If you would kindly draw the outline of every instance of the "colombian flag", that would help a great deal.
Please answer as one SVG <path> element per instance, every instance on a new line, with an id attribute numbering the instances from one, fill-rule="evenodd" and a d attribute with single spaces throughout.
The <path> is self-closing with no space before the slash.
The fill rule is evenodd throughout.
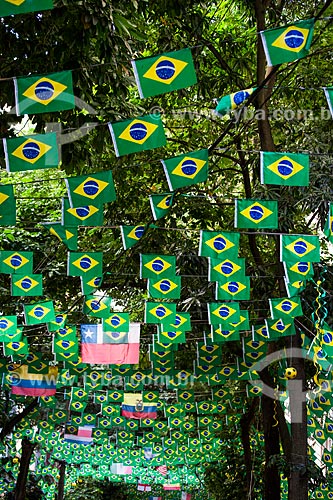
<path id="1" fill-rule="evenodd" d="M 11 388 L 12 394 L 26 396 L 53 396 L 56 392 L 56 385 L 58 373 L 58 367 L 49 367 L 48 373 L 42 374 L 28 373 L 28 365 L 21 365 L 16 370 L 11 373 Z"/>

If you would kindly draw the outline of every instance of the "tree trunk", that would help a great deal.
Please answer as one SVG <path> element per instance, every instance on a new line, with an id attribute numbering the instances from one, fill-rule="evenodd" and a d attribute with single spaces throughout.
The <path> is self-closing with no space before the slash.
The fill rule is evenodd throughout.
<path id="1" fill-rule="evenodd" d="M 13 431 L 14 427 L 25 417 L 36 407 L 38 406 L 38 398 L 34 398 L 31 403 L 27 406 L 26 406 L 22 412 L 17 414 L 12 418 L 6 422 L 2 429 L 0 433 L 0 441 L 3 441 L 4 438 Z"/>
<path id="2" fill-rule="evenodd" d="M 307 436 L 306 413 L 305 390 L 305 370 L 303 358 L 297 357 L 292 360 L 290 364 L 297 370 L 297 379 L 289 381 L 288 385 L 290 401 L 291 427 L 291 433 L 292 437 L 291 444 L 291 455 L 290 464 L 291 468 L 288 491 L 288 500 L 308 500 L 308 478 L 306 473 L 307 453 Z M 301 344 L 300 332 L 293 336 L 293 346 L 300 348 Z"/>
<path id="3" fill-rule="evenodd" d="M 66 463 L 65 462 L 61 462 L 59 472 L 60 475 L 58 483 L 58 489 L 57 500 L 63 500 L 64 496 L 65 476 L 66 467 Z"/>
<path id="4" fill-rule="evenodd" d="M 250 426 L 255 414 L 256 409 L 258 405 L 259 400 L 258 398 L 254 398 L 251 403 L 249 410 L 243 415 L 240 421 L 241 433 L 241 438 L 244 451 L 244 460 L 246 469 L 247 493 L 247 500 L 254 500 L 253 492 L 254 482 L 252 466 L 252 455 L 251 451 L 250 442 L 249 432 Z"/>
<path id="5" fill-rule="evenodd" d="M 29 469 L 30 462 L 33 451 L 36 445 L 32 443 L 27 439 L 23 437 L 22 444 L 22 450 L 21 457 L 20 466 L 14 493 L 14 500 L 25 500 L 26 492 L 26 486 Z"/>

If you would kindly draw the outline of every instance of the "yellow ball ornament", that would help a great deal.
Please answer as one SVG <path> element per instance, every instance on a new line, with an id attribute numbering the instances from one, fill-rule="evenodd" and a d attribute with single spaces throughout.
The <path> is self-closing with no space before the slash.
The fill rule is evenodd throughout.
<path id="1" fill-rule="evenodd" d="M 14 458 L 13 460 L 13 464 L 14 462 L 15 464 L 19 462 L 19 459 L 18 458 Z"/>
<path id="2" fill-rule="evenodd" d="M 293 379 L 295 379 L 297 375 L 297 370 L 293 367 L 287 367 L 285 371 L 285 377 L 290 380 Z"/>

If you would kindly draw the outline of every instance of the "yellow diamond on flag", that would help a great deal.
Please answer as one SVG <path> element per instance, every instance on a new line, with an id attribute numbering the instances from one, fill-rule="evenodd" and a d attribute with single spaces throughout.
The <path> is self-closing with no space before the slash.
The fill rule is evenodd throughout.
<path id="1" fill-rule="evenodd" d="M 73 264 L 75 266 L 79 269 L 84 272 L 89 272 L 99 263 L 95 259 L 90 256 L 86 254 L 74 261 Z"/>
<path id="2" fill-rule="evenodd" d="M 218 235 L 206 241 L 205 244 L 218 253 L 222 253 L 222 252 L 226 251 L 235 246 L 234 243 L 233 243 L 224 236 L 222 234 L 218 234 Z"/>
<path id="3" fill-rule="evenodd" d="M 290 314 L 297 306 L 298 308 L 298 304 L 289 299 L 285 299 L 275 306 L 275 310 L 276 309 L 285 314 Z"/>
<path id="4" fill-rule="evenodd" d="M 286 250 L 287 249 L 296 255 L 299 255 L 301 259 L 302 258 L 315 249 L 316 247 L 312 244 L 306 241 L 302 238 L 299 238 L 299 239 L 287 245 L 286 246 Z"/>
<path id="5" fill-rule="evenodd" d="M 9 197 L 9 196 L 3 193 L 0 193 L 0 205 L 4 203 Z"/>
<path id="6" fill-rule="evenodd" d="M 42 77 L 36 82 L 27 89 L 23 94 L 26 97 L 38 103 L 46 106 L 59 96 L 62 93 L 67 89 L 67 86 L 46 77 Z"/>
<path id="7" fill-rule="evenodd" d="M 12 155 L 18 158 L 31 164 L 35 163 L 43 157 L 51 148 L 51 146 L 31 138 L 27 140 L 12 152 Z"/>
<path id="8" fill-rule="evenodd" d="M 306 45 L 307 39 L 309 35 L 310 29 L 301 28 L 297 26 L 290 26 L 285 29 L 283 33 L 272 43 L 272 46 L 285 50 L 291 51 L 296 53 L 301 51 Z"/>
<path id="9" fill-rule="evenodd" d="M 14 269 L 19 269 L 29 262 L 27 258 L 18 253 L 13 253 L 7 258 L 3 261 L 5 264 Z"/>
<path id="10" fill-rule="evenodd" d="M 236 312 L 236 310 L 229 306 L 225 304 L 221 304 L 218 308 L 211 312 L 216 316 L 220 318 L 220 319 L 225 321 L 230 319 L 229 318 Z"/>
<path id="11" fill-rule="evenodd" d="M 36 305 L 32 310 L 27 313 L 32 317 L 40 320 L 44 318 L 50 310 L 50 309 L 44 306 Z"/>
<path id="12" fill-rule="evenodd" d="M 18 6 L 25 2 L 27 0 L 4 0 L 7 1 L 7 2 L 12 4 Z"/>
<path id="13" fill-rule="evenodd" d="M 126 140 L 140 145 L 144 144 L 149 137 L 153 134 L 158 127 L 159 126 L 142 120 L 134 119 L 125 129 L 119 136 L 120 139 Z"/>
<path id="14" fill-rule="evenodd" d="M 175 80 L 188 64 L 186 62 L 173 58 L 166 56 L 162 56 L 157 59 L 145 74 L 143 75 L 144 77 L 167 85 L 171 83 Z"/>
<path id="15" fill-rule="evenodd" d="M 172 174 L 191 179 L 195 178 L 205 165 L 207 163 L 206 161 L 191 157 L 187 157 L 185 156 L 172 171 Z"/>
<path id="16" fill-rule="evenodd" d="M 92 177 L 89 177 L 83 181 L 73 192 L 79 195 L 84 196 L 90 199 L 95 199 L 108 185 L 109 187 L 109 183 Z"/>
<path id="17" fill-rule="evenodd" d="M 303 166 L 294 160 L 287 156 L 284 156 L 278 160 L 267 166 L 267 168 L 280 177 L 284 179 L 288 179 L 290 178 L 302 170 L 304 170 L 304 166 Z"/>
<path id="18" fill-rule="evenodd" d="M 165 271 L 172 266 L 171 265 L 161 257 L 158 257 L 153 259 L 144 265 L 146 267 L 151 271 L 152 271 L 156 274 L 159 274 Z"/>
<path id="19" fill-rule="evenodd" d="M 258 202 L 256 202 L 251 205 L 245 209 L 240 212 L 243 216 L 255 223 L 258 224 L 260 223 L 268 217 L 273 213 L 270 209 L 268 209 Z"/>

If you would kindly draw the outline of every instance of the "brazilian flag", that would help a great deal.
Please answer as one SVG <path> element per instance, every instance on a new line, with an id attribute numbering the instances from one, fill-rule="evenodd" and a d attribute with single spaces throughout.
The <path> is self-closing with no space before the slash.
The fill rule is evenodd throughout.
<path id="1" fill-rule="evenodd" d="M 309 186 L 309 169 L 310 163 L 309 154 L 293 153 L 260 152 L 260 168 L 261 184 L 266 184 L 290 186 Z"/>
<path id="2" fill-rule="evenodd" d="M 320 262 L 320 244 L 319 237 L 314 235 L 295 235 L 285 234 L 280 236 L 280 260 L 287 263 L 296 262 L 304 259 L 308 262 Z"/>
<path id="3" fill-rule="evenodd" d="M 150 195 L 149 198 L 151 208 L 153 217 L 155 221 L 160 219 L 166 215 L 169 211 L 172 205 L 174 197 L 174 193 L 166 193 L 158 195 Z"/>
<path id="4" fill-rule="evenodd" d="M 16 223 L 16 200 L 14 196 L 14 192 L 13 185 L 7 184 L 9 185 L 0 185 L 0 226 L 14 226 Z"/>
<path id="5" fill-rule="evenodd" d="M 113 182 L 112 171 L 108 170 L 109 171 L 103 171 L 93 174 L 68 178 L 65 181 L 68 191 L 69 200 L 71 207 L 79 207 L 88 203 L 93 206 L 100 207 L 102 204 L 111 202 L 116 199 L 116 195 Z"/>
<path id="6" fill-rule="evenodd" d="M 176 257 L 172 255 L 152 254 L 140 254 L 140 278 L 147 278 L 166 277 L 171 278 L 175 276 L 176 270 Z"/>
<path id="7" fill-rule="evenodd" d="M 300 297 L 295 296 L 290 298 L 283 298 L 269 299 L 271 314 L 272 319 L 280 319 L 288 321 L 293 318 L 304 315 L 301 306 Z"/>
<path id="8" fill-rule="evenodd" d="M 256 87 L 252 87 L 254 88 L 249 88 L 244 90 L 238 91 L 232 94 L 225 96 L 219 100 L 215 112 L 218 115 L 223 116 L 227 114 L 241 106 L 251 95 L 256 89 Z"/>
<path id="9" fill-rule="evenodd" d="M 33 272 L 33 252 L 28 252 L 24 251 L 20 252 L 12 251 L 0 251 L 0 273 L 9 274 L 20 274 L 27 273 L 29 274 Z"/>
<path id="10" fill-rule="evenodd" d="M 135 77 L 141 99 L 144 98 L 161 94 L 188 87 L 197 83 L 197 80 L 190 47 L 177 51 L 131 61 Z"/>
<path id="11" fill-rule="evenodd" d="M 103 252 L 91 252 L 87 253 L 81 252 L 68 252 L 68 261 L 67 272 L 68 276 L 81 276 L 87 278 L 102 274 L 103 256 Z"/>
<path id="12" fill-rule="evenodd" d="M 176 314 L 176 304 L 172 303 L 158 302 L 146 302 L 145 307 L 145 323 L 151 323 L 155 324 L 156 323 L 160 324 L 165 322 L 166 320 L 171 322 L 175 320 Z"/>
<path id="13" fill-rule="evenodd" d="M 102 276 L 98 276 L 91 278 L 90 277 L 86 279 L 82 276 L 80 277 L 81 283 L 81 291 L 83 295 L 89 295 L 93 293 L 99 289 L 102 286 L 103 278 Z"/>
<path id="14" fill-rule="evenodd" d="M 147 229 L 147 226 L 145 225 L 129 226 L 125 226 L 121 225 L 120 227 L 123 247 L 125 251 L 126 250 L 138 243 L 138 242 L 142 237 L 145 233 Z"/>
<path id="15" fill-rule="evenodd" d="M 27 305 L 25 304 L 23 305 L 25 321 L 26 325 L 32 325 L 50 322 L 55 320 L 55 313 L 53 303 L 53 301 L 46 301 L 38 303 Z"/>
<path id="16" fill-rule="evenodd" d="M 5 154 L 6 168 L 8 172 L 12 172 L 34 170 L 50 168 L 54 168 L 58 166 L 59 162 L 57 139 L 56 133 L 50 133 L 46 134 L 38 134 L 30 136 L 24 136 L 15 138 L 3 139 L 3 142 Z"/>
<path id="17" fill-rule="evenodd" d="M 206 181 L 208 177 L 208 149 L 204 149 L 180 155 L 176 157 L 162 161 L 162 163 L 169 187 L 170 191 L 175 191 L 177 189 Z"/>
<path id="18" fill-rule="evenodd" d="M 208 308 L 208 315 L 210 324 L 220 324 L 227 325 L 234 321 L 234 322 L 239 321 L 240 317 L 240 305 L 236 302 L 230 302 L 226 303 L 211 303 L 207 304 Z"/>
<path id="19" fill-rule="evenodd" d="M 103 212 L 103 208 L 94 206 L 89 204 L 79 207 L 71 208 L 69 202 L 69 198 L 62 198 L 62 225 L 67 228 L 67 227 L 78 226 L 102 226 L 104 218 Z"/>
<path id="20" fill-rule="evenodd" d="M 244 276 L 238 280 L 227 281 L 223 282 L 217 282 L 216 287 L 215 300 L 250 300 L 250 277 Z"/>
<path id="21" fill-rule="evenodd" d="M 11 15 L 21 14 L 52 9 L 53 9 L 53 0 L 0 0 L 0 17 L 3 17 Z"/>
<path id="22" fill-rule="evenodd" d="M 47 113 L 71 109 L 75 108 L 75 102 L 73 90 L 72 74 L 70 70 L 41 76 L 40 75 L 14 78 L 16 109 L 17 116 L 25 114 L 32 114 Z"/>
<path id="23" fill-rule="evenodd" d="M 302 58 L 308 55 L 310 48 L 314 31 L 314 26 L 315 18 L 310 18 L 312 19 L 297 21 L 291 25 L 271 29 L 260 32 L 261 37 L 268 65 L 273 66 L 288 62 L 291 62 Z"/>
<path id="24" fill-rule="evenodd" d="M 210 257 L 223 260 L 228 259 L 233 259 L 238 258 L 238 254 L 240 234 L 233 232 L 221 232 L 215 231 L 201 230 L 200 233 L 199 252 L 199 256 Z"/>
<path id="25" fill-rule="evenodd" d="M 83 308 L 83 312 L 88 315 L 94 317 L 107 319 L 110 315 L 110 310 L 112 298 L 107 296 L 86 295 Z"/>
<path id="26" fill-rule="evenodd" d="M 249 228 L 262 229 L 278 229 L 278 205 L 277 201 L 253 200 L 245 199 L 241 200 L 236 198 L 235 203 L 235 227 L 245 229 Z"/>
<path id="27" fill-rule="evenodd" d="M 11 282 L 11 296 L 43 296 L 42 274 L 13 274 Z"/>
<path id="28" fill-rule="evenodd" d="M 223 260 L 215 258 L 210 257 L 208 260 L 208 281 L 218 281 L 225 282 L 231 279 L 237 280 L 238 279 L 242 279 L 245 275 L 245 258 L 237 258 L 229 259 L 227 258 Z"/>
<path id="29" fill-rule="evenodd" d="M 12 334 L 16 334 L 17 330 L 17 317 L 15 316 L 0 316 L 0 340 L 2 341 L 6 341 L 6 336 Z"/>
<path id="30" fill-rule="evenodd" d="M 130 324 L 130 314 L 125 312 L 117 313 L 113 312 L 103 319 L 103 332 L 113 332 L 115 331 L 120 332 L 129 332 Z"/>
<path id="31" fill-rule="evenodd" d="M 156 299 L 164 298 L 173 299 L 180 299 L 181 285 L 181 276 L 174 276 L 171 278 L 148 278 L 148 289 L 149 297 Z"/>
<path id="32" fill-rule="evenodd" d="M 166 139 L 162 121 L 159 114 L 152 114 L 137 118 L 108 124 L 117 157 L 143 151 L 165 146 L 166 144 Z"/>
<path id="33" fill-rule="evenodd" d="M 66 227 L 60 223 L 41 223 L 45 228 L 49 230 L 50 234 L 55 236 L 70 250 L 75 252 L 78 248 L 78 230 L 76 226 Z"/>

